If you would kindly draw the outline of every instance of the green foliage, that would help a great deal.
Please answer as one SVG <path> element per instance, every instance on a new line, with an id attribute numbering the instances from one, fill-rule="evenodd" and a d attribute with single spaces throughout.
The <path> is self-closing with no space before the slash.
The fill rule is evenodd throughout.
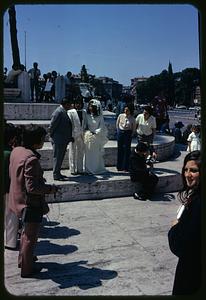
<path id="1" fill-rule="evenodd" d="M 151 102 L 154 98 L 154 97 L 158 95 L 164 97 L 169 105 L 182 104 L 187 106 L 191 105 L 195 89 L 199 85 L 200 79 L 200 70 L 196 68 L 186 68 L 181 72 L 173 73 L 172 64 L 169 62 L 168 70 L 163 70 L 159 75 L 155 75 L 148 78 L 147 81 L 139 82 L 136 87 L 137 97 L 137 101 L 140 103 L 144 103 Z"/>

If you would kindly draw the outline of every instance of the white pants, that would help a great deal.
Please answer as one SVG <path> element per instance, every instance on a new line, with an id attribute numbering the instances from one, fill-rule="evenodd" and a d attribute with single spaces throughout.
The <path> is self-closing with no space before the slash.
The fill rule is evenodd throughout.
<path id="1" fill-rule="evenodd" d="M 17 244 L 17 235 L 19 227 L 19 220 L 17 216 L 8 208 L 8 194 L 7 194 L 5 195 L 4 196 L 5 209 L 4 220 L 4 245 L 8 247 L 15 248 L 16 248 Z"/>
<path id="2" fill-rule="evenodd" d="M 73 173 L 80 173 L 84 172 L 84 161 L 85 149 L 84 142 L 82 136 L 78 136 L 80 137 L 76 137 L 74 142 L 69 144 L 69 164 L 70 172 Z"/>

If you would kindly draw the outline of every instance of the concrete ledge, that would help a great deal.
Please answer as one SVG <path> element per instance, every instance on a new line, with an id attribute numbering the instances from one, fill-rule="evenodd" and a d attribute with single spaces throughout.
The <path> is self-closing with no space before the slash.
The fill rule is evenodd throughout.
<path id="1" fill-rule="evenodd" d="M 156 134 L 154 141 L 154 148 L 157 153 L 157 159 L 161 161 L 165 160 L 169 158 L 173 155 L 175 143 L 175 137 L 167 135 L 162 135 Z M 117 143 L 115 139 L 116 135 L 115 121 L 114 118 L 108 117 L 106 116 L 105 122 L 108 130 L 108 137 L 109 141 L 108 146 L 105 147 L 105 158 L 107 166 L 111 166 L 116 164 L 116 161 L 114 164 L 114 159 L 112 158 L 110 163 L 110 156 L 117 157 Z M 43 166 L 46 170 L 51 169 L 52 161 L 51 163 L 52 151 L 51 143 L 47 141 L 49 141 L 49 135 L 46 136 L 46 142 L 43 149 L 41 150 L 42 154 L 42 158 Z M 44 127 L 48 133 L 48 128 L 50 121 L 46 120 L 8 120 L 10 122 L 17 126 L 22 125 L 26 126 L 30 124 L 34 124 L 35 125 Z M 63 168 L 68 168 L 68 161 L 67 163 L 68 152 L 63 163 Z M 138 141 L 134 137 L 132 145 L 134 147 Z"/>
<path id="2" fill-rule="evenodd" d="M 10 102 L 10 100 L 13 104 L 19 102 L 21 102 L 22 101 L 21 96 L 21 89 L 17 88 L 4 88 L 3 91 L 3 97 L 5 102 Z"/>
<path id="3" fill-rule="evenodd" d="M 162 161 L 168 159 L 173 156 L 174 150 L 174 137 L 166 136 L 166 138 L 163 137 L 165 136 L 159 136 L 161 137 L 157 137 L 157 139 L 154 145 L 155 150 L 157 154 L 157 160 Z M 116 166 L 117 156 L 117 141 L 110 140 L 105 146 L 105 155 L 104 153 L 105 166 Z M 52 169 L 53 161 L 53 152 L 52 147 L 50 142 L 48 142 L 44 144 L 44 146 L 39 152 L 41 155 L 41 164 L 44 170 L 50 170 Z M 66 154 L 63 161 L 62 168 L 63 169 L 68 169 L 69 167 L 69 159 L 68 161 L 69 153 L 69 148 L 68 146 Z M 136 139 L 133 139 L 132 144 L 132 148 L 134 148 L 135 147 L 137 142 Z M 161 143 L 163 144 L 158 144 Z"/>
<path id="4" fill-rule="evenodd" d="M 21 92 L 21 89 L 17 88 L 4 88 L 3 90 L 5 98 L 6 97 L 11 97 L 9 96 L 16 97 L 20 96 Z"/>
<path id="5" fill-rule="evenodd" d="M 5 119 L 12 120 L 49 120 L 52 113 L 59 105 L 59 104 L 38 103 L 4 103 L 4 115 Z"/>
<path id="6" fill-rule="evenodd" d="M 12 119 L 8 118 L 6 114 L 4 114 L 4 117 L 7 121 L 12 123 L 17 126 L 24 125 L 22 126 L 27 126 L 31 124 L 38 126 L 42 126 L 48 133 L 48 129 L 50 122 L 50 118 L 47 120 L 48 119 L 43 120 L 31 119 L 23 119 L 23 118 L 18 120 L 16 119 Z M 115 118 L 109 117 L 111 116 L 104 115 L 105 123 L 106 126 L 108 131 L 108 139 L 113 140 L 117 139 L 116 138 L 116 122 Z M 46 136 L 46 141 L 49 141 L 49 135 Z M 24 113 L 20 112 L 20 116 L 22 116 L 22 114 Z M 50 115 L 50 117 L 52 113 L 53 111 L 53 109 Z"/>
<path id="7" fill-rule="evenodd" d="M 44 175 L 48 183 L 54 183 L 60 187 L 55 199 L 53 195 L 47 195 L 46 198 L 49 203 L 55 202 L 76 201 L 92 199 L 99 199 L 120 197 L 129 196 L 133 195 L 134 189 L 133 184 L 130 180 L 129 173 L 117 172 L 115 167 L 107 168 L 108 172 L 102 175 L 90 176 L 71 176 L 69 170 L 62 170 L 62 174 L 69 176 L 69 181 L 62 182 L 60 181 L 53 181 L 52 175 L 52 171 L 45 171 Z M 179 157 L 170 161 L 155 164 L 155 172 L 159 178 L 159 181 L 157 187 L 156 192 L 161 193 L 175 192 L 180 190 L 182 186 L 181 175 L 181 170 L 183 162 L 183 159 L 187 152 L 183 152 Z"/>
<path id="8" fill-rule="evenodd" d="M 6 119 L 11 120 L 50 120 L 52 112 L 60 105 L 57 103 L 31 103 L 33 102 L 24 103 L 18 102 L 20 103 L 10 103 L 6 102 L 8 103 L 4 103 L 4 115 Z M 114 117 L 115 113 L 107 111 L 103 111 L 103 115 L 109 117 Z M 21 91 L 20 89 L 4 89 L 9 92 L 11 90 L 16 90 L 12 92 L 13 94 Z"/>

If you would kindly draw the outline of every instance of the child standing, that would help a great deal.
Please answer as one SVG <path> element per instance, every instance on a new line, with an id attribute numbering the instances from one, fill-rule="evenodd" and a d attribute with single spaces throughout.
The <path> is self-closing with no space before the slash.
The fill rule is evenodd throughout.
<path id="1" fill-rule="evenodd" d="M 200 139 L 200 126 L 198 125 L 193 125 L 191 131 L 192 131 L 189 135 L 187 140 L 188 144 L 188 146 L 187 151 L 190 152 L 197 150 L 200 150 L 201 146 Z"/>

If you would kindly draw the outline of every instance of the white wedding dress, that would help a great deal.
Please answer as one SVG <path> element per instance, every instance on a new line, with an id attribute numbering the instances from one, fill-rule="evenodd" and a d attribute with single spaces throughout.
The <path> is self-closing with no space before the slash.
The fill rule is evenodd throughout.
<path id="1" fill-rule="evenodd" d="M 89 173 L 90 174 L 102 174 L 106 172 L 104 160 L 103 156 L 104 154 L 104 146 L 107 142 L 108 141 L 107 136 L 107 130 L 104 121 L 103 115 L 96 116 L 87 113 L 86 115 L 84 127 L 85 129 L 84 135 L 85 151 L 85 171 Z"/>

